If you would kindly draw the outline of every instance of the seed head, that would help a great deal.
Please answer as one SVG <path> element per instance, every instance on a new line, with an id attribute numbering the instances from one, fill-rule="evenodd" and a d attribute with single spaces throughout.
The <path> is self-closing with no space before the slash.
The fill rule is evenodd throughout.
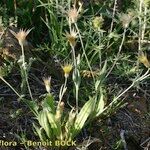
<path id="1" fill-rule="evenodd" d="M 129 24 L 132 20 L 133 18 L 133 14 L 131 13 L 127 13 L 129 14 L 123 14 L 120 16 L 120 20 L 122 23 L 123 28 L 128 28 Z"/>
<path id="2" fill-rule="evenodd" d="M 51 77 L 43 77 L 44 84 L 47 92 L 49 93 L 51 89 Z"/>
<path id="3" fill-rule="evenodd" d="M 69 21 L 72 23 L 75 23 L 77 20 L 78 16 L 78 12 L 76 8 L 74 7 L 75 8 L 71 8 L 68 12 Z"/>
<path id="4" fill-rule="evenodd" d="M 71 33 L 66 33 L 66 36 L 70 44 L 70 46 L 73 46 L 73 48 L 76 44 L 77 32 L 73 29 L 72 28 Z"/>
<path id="5" fill-rule="evenodd" d="M 67 14 L 69 19 L 69 23 L 72 24 L 72 23 L 76 23 L 79 16 L 79 12 L 80 12 L 82 8 L 82 4 L 80 2 L 79 6 L 78 11 L 75 5 L 73 5 L 73 7 L 69 10 Z"/>
<path id="6" fill-rule="evenodd" d="M 139 53 L 139 57 L 138 58 L 140 62 L 144 64 L 145 67 L 149 68 L 150 67 L 150 63 L 149 63 L 146 53 L 145 55 L 142 51 Z"/>
<path id="7" fill-rule="evenodd" d="M 20 46 L 24 46 L 25 45 L 27 41 L 26 40 L 27 35 L 29 34 L 32 29 L 26 30 L 20 29 L 18 33 L 13 32 L 15 31 L 10 30 L 10 31 L 15 37 L 18 41 L 20 45 Z"/>

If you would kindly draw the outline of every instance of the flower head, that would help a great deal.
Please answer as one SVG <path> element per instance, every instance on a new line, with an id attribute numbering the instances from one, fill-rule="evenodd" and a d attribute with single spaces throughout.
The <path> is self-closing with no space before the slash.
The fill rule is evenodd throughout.
<path id="1" fill-rule="evenodd" d="M 145 55 L 142 51 L 139 53 L 139 57 L 138 58 L 140 62 L 144 64 L 145 67 L 149 68 L 150 67 L 150 63 L 149 63 L 146 53 Z"/>
<path id="2" fill-rule="evenodd" d="M 93 27 L 96 29 L 98 29 L 102 27 L 104 20 L 101 15 L 100 17 L 98 16 L 97 16 L 93 19 L 92 23 L 93 21 Z"/>
<path id="3" fill-rule="evenodd" d="M 62 70 L 63 68 L 65 78 L 69 78 L 68 77 L 73 67 L 71 64 L 64 64 L 66 65 L 62 66 Z"/>
<path id="4" fill-rule="evenodd" d="M 15 37 L 18 41 L 21 47 L 22 46 L 26 44 L 26 38 L 28 34 L 29 34 L 32 29 L 26 30 L 20 29 L 18 33 L 13 32 L 15 31 L 10 30 L 10 31 Z"/>
<path id="5" fill-rule="evenodd" d="M 123 14 L 120 16 L 120 20 L 122 23 L 123 28 L 128 28 L 129 24 L 132 20 L 133 19 L 133 15 L 130 11 L 128 14 Z"/>
<path id="6" fill-rule="evenodd" d="M 71 23 L 75 23 L 77 20 L 78 16 L 78 12 L 76 8 L 74 7 L 72 8 L 68 11 L 68 16 Z"/>
<path id="7" fill-rule="evenodd" d="M 66 36 L 70 44 L 70 45 L 74 47 L 76 43 L 77 33 L 74 29 L 70 31 L 72 32 L 71 33 L 67 33 Z"/>
<path id="8" fill-rule="evenodd" d="M 77 9 L 74 3 L 73 7 L 68 11 L 68 13 L 67 14 L 69 19 L 69 23 L 76 23 L 79 16 L 79 12 L 80 12 L 82 8 L 82 4 L 80 2 L 78 10 Z"/>
<path id="9" fill-rule="evenodd" d="M 43 77 L 44 84 L 47 92 L 49 93 L 51 89 L 51 77 Z"/>

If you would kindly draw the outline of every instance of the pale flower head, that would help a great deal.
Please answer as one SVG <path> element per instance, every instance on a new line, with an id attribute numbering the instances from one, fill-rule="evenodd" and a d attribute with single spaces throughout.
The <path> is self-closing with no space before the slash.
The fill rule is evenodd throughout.
<path id="1" fill-rule="evenodd" d="M 18 33 L 16 33 L 12 30 L 9 31 L 15 36 L 15 37 L 18 41 L 20 45 L 20 46 L 24 46 L 25 45 L 27 41 L 26 40 L 27 35 L 29 34 L 32 29 L 25 30 L 21 29 L 20 29 Z"/>
<path id="2" fill-rule="evenodd" d="M 77 33 L 73 28 L 71 31 L 71 32 L 66 34 L 66 36 L 70 44 L 70 45 L 74 47 L 76 43 Z"/>
<path id="3" fill-rule="evenodd" d="M 75 23 L 77 20 L 78 16 L 78 12 L 76 8 L 74 7 L 72 8 L 68 11 L 68 16 L 71 23 Z"/>
<path id="4" fill-rule="evenodd" d="M 123 14 L 120 16 L 120 20 L 122 24 L 123 28 L 128 28 L 129 25 L 133 18 L 133 14 L 130 12 L 127 14 Z"/>
<path id="5" fill-rule="evenodd" d="M 73 7 L 69 10 L 67 14 L 69 19 L 69 23 L 76 23 L 79 16 L 79 12 L 80 12 L 82 8 L 82 4 L 80 3 L 78 10 L 74 4 Z"/>
<path id="6" fill-rule="evenodd" d="M 51 77 L 43 77 L 44 84 L 47 92 L 49 93 L 51 89 Z"/>
<path id="7" fill-rule="evenodd" d="M 138 60 L 141 62 L 139 63 L 143 63 L 145 67 L 149 68 L 150 67 L 150 63 L 148 59 L 146 53 L 145 55 L 143 51 L 140 51 L 139 53 Z"/>

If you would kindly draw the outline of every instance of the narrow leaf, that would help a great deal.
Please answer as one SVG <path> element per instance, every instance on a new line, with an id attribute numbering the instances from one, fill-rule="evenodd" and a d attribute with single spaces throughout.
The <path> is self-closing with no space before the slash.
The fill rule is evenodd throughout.
<path id="1" fill-rule="evenodd" d="M 49 122 L 48 123 L 47 115 L 45 110 L 43 110 L 40 115 L 40 121 L 39 119 L 40 123 L 41 127 L 42 126 L 46 133 L 49 138 L 51 137 L 52 133 Z"/>
<path id="2" fill-rule="evenodd" d="M 42 105 L 44 109 L 45 108 L 46 108 L 54 114 L 54 100 L 53 95 L 49 94 L 47 94 Z"/>
<path id="3" fill-rule="evenodd" d="M 103 112 L 105 104 L 104 97 L 104 95 L 101 90 L 100 94 L 101 92 L 100 98 L 97 105 L 96 113 L 96 117 L 97 117 Z"/>
<path id="4" fill-rule="evenodd" d="M 95 100 L 92 98 L 90 98 L 85 104 L 82 108 L 77 116 L 76 120 L 75 121 L 74 127 L 75 129 L 75 133 L 73 134 L 77 134 L 83 127 L 87 119 L 92 112 L 93 111 L 93 107 L 95 103 Z"/>
<path id="5" fill-rule="evenodd" d="M 61 127 L 59 123 L 55 120 L 55 117 L 50 111 L 46 110 L 46 115 L 47 113 L 48 120 L 51 126 L 52 130 L 55 135 L 59 137 L 61 134 Z"/>

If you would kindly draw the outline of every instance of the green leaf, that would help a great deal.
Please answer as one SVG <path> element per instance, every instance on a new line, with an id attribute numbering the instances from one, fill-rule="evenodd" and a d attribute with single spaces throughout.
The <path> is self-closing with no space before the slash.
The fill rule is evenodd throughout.
<path id="1" fill-rule="evenodd" d="M 106 60 L 102 69 L 100 72 L 100 78 L 102 81 L 105 77 L 107 66 L 107 60 Z"/>
<path id="2" fill-rule="evenodd" d="M 105 104 L 104 97 L 104 93 L 103 95 L 102 91 L 101 89 L 100 95 L 101 93 L 100 98 L 97 105 L 96 113 L 96 117 L 97 117 L 103 112 Z"/>
<path id="3" fill-rule="evenodd" d="M 99 73 L 99 76 L 95 84 L 95 91 L 99 90 L 100 87 L 104 81 L 107 67 L 107 61 L 105 61 L 105 62 L 102 69 Z"/>
<path id="4" fill-rule="evenodd" d="M 51 126 L 51 128 L 56 137 L 60 137 L 61 133 L 61 128 L 60 124 L 56 121 L 54 114 L 53 114 L 48 110 L 46 110 L 46 115 L 47 113 L 48 120 Z"/>
<path id="5" fill-rule="evenodd" d="M 101 82 L 100 80 L 97 80 L 95 84 L 95 91 L 97 91 L 99 86 Z"/>
<path id="6" fill-rule="evenodd" d="M 65 127 L 65 129 L 66 139 L 70 139 L 72 136 L 73 131 L 74 129 L 73 130 L 75 120 L 76 114 L 74 111 L 74 109 L 73 107 L 69 114 L 68 119 L 66 122 Z"/>
<path id="7" fill-rule="evenodd" d="M 45 135 L 43 133 L 43 129 L 38 127 L 38 126 L 33 123 L 33 126 L 41 141 L 45 141 L 46 139 Z"/>
<path id="8" fill-rule="evenodd" d="M 93 112 L 95 101 L 93 98 L 90 98 L 84 105 L 77 116 L 74 124 L 74 130 L 75 128 L 74 133 L 75 131 L 74 135 L 76 135 L 79 131 L 80 133 L 80 131 L 83 127 L 85 125 L 86 121 L 92 112 Z"/>
<path id="9" fill-rule="evenodd" d="M 37 118 L 38 116 L 38 111 L 39 107 L 37 103 L 35 101 L 31 101 L 26 99 L 22 99 L 25 104 L 27 104 L 27 105 L 34 114 Z"/>
<path id="10" fill-rule="evenodd" d="M 54 114 L 55 113 L 54 100 L 53 95 L 49 93 L 48 93 L 45 98 L 42 105 L 43 108 L 46 108 Z"/>
<path id="11" fill-rule="evenodd" d="M 41 128 L 42 126 L 45 131 L 48 137 L 51 138 L 52 134 L 51 128 L 47 118 L 47 115 L 45 110 L 44 110 L 40 112 L 38 118 L 39 124 L 40 122 Z"/>

